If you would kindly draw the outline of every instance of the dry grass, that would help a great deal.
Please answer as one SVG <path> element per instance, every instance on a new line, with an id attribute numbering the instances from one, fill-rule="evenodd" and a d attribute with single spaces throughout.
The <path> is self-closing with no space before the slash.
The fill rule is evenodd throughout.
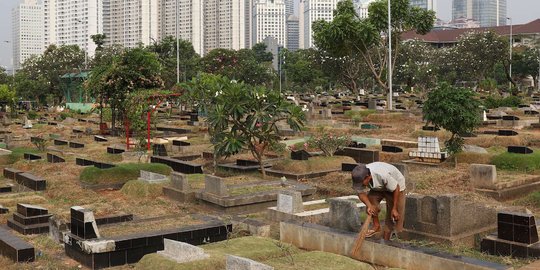
<path id="1" fill-rule="evenodd" d="M 177 215 L 172 217 L 155 220 L 147 221 L 139 221 L 127 222 L 115 224 L 111 226 L 101 226 L 100 231 L 102 237 L 107 238 L 123 235 L 128 235 L 141 232 L 147 232 L 179 228 L 191 225 L 201 224 L 203 221 L 195 219 L 188 215 Z"/>
<path id="2" fill-rule="evenodd" d="M 340 156 L 326 157 L 319 156 L 315 157 L 312 157 L 305 161 L 294 160 L 287 158 L 276 162 L 272 168 L 276 170 L 293 173 L 308 173 L 317 172 L 340 169 L 342 163 L 355 163 L 354 159 L 350 157 Z"/>

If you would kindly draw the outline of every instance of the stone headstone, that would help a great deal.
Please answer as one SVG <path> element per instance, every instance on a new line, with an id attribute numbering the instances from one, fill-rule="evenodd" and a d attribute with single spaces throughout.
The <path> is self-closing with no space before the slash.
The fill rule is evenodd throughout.
<path id="1" fill-rule="evenodd" d="M 291 159 L 296 160 L 308 160 L 311 155 L 306 151 L 304 150 L 300 150 L 298 151 L 292 151 L 291 154 Z"/>
<path id="2" fill-rule="evenodd" d="M 403 149 L 399 147 L 395 146 L 386 145 L 382 145 L 382 151 L 385 152 L 398 153 L 403 152 Z"/>
<path id="3" fill-rule="evenodd" d="M 497 133 L 498 136 L 515 136 L 519 134 L 515 131 L 511 130 L 498 130 Z"/>
<path id="4" fill-rule="evenodd" d="M 167 177 L 164 175 L 147 171 L 141 170 L 140 171 L 140 175 L 139 180 L 146 182 L 151 184 L 164 182 L 167 181 Z"/>
<path id="5" fill-rule="evenodd" d="M 222 197 L 224 197 L 228 196 L 228 189 L 224 179 L 216 176 L 209 175 L 205 175 L 205 192 L 208 193 Z"/>
<path id="6" fill-rule="evenodd" d="M 332 118 L 332 112 L 330 108 L 326 108 L 322 109 L 322 116 L 325 120 L 326 119 Z"/>
<path id="7" fill-rule="evenodd" d="M 368 109 L 371 110 L 376 110 L 377 108 L 377 101 L 373 99 L 369 99 L 371 100 L 368 100 Z"/>
<path id="8" fill-rule="evenodd" d="M 156 253 L 167 258 L 175 261 L 179 263 L 183 263 L 195 261 L 202 260 L 209 258 L 209 254 L 205 254 L 204 249 L 195 246 L 190 244 L 178 241 L 170 240 L 171 239 L 163 239 L 164 247 L 164 251 L 159 251 Z"/>
<path id="9" fill-rule="evenodd" d="M 301 192 L 296 191 L 292 191 L 284 190 L 286 191 L 282 191 L 278 194 L 277 205 L 277 211 L 292 214 L 296 213 L 303 212 L 303 205 Z"/>
<path id="10" fill-rule="evenodd" d="M 174 172 L 175 171 L 171 172 L 171 184 L 173 187 L 173 188 L 186 192 L 190 191 L 190 185 L 188 180 L 187 175 L 183 174 L 184 173 Z"/>
<path id="11" fill-rule="evenodd" d="M 272 267 L 253 260 L 241 257 L 231 255 L 227 255 L 226 264 L 226 270 L 273 270 L 274 268 Z"/>
<path id="12" fill-rule="evenodd" d="M 348 200 L 341 199 L 335 198 L 326 200 L 330 204 L 329 211 L 329 217 L 327 221 L 328 226 L 334 228 L 347 231 L 351 231 L 358 232 L 361 225 L 360 214 L 360 210 L 356 207 L 356 203 L 352 201 Z"/>
<path id="13" fill-rule="evenodd" d="M 507 152 L 511 153 L 524 154 L 532 154 L 533 152 L 533 150 L 527 147 L 523 146 L 508 146 L 507 151 Z"/>
<path id="14" fill-rule="evenodd" d="M 492 188 L 497 181 L 497 173 L 495 165 L 477 164 L 470 164 L 470 175 L 471 181 L 474 187 L 483 188 Z"/>
<path id="15" fill-rule="evenodd" d="M 72 206 L 71 209 L 71 233 L 83 239 L 91 239 L 100 238 L 100 235 L 94 215 L 92 210 L 86 209 L 79 206 Z"/>

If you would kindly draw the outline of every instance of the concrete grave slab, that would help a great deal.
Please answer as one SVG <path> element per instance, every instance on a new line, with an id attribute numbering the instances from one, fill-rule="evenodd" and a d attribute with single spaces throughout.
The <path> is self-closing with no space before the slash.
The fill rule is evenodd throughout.
<path id="1" fill-rule="evenodd" d="M 158 251 L 157 253 L 167 258 L 175 261 L 179 263 L 183 263 L 195 261 L 202 260 L 209 258 L 209 255 L 205 253 L 203 249 L 190 244 L 178 241 L 168 239 L 164 239 L 164 251 Z"/>
<path id="2" fill-rule="evenodd" d="M 279 192 L 277 200 L 277 209 L 278 211 L 291 214 L 296 213 L 303 212 L 302 196 L 301 192 L 296 191 L 284 190 Z"/>
<path id="3" fill-rule="evenodd" d="M 272 267 L 253 260 L 241 257 L 231 255 L 227 255 L 226 264 L 226 270 L 273 270 L 274 268 Z"/>

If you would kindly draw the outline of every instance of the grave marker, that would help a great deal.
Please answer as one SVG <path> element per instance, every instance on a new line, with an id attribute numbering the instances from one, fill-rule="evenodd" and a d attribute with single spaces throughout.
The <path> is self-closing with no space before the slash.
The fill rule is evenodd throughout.
<path id="1" fill-rule="evenodd" d="M 181 191 L 188 192 L 190 191 L 190 185 L 186 175 L 182 173 L 176 172 L 172 171 L 174 172 L 171 172 L 171 185 L 174 186 L 172 187 Z"/>
<path id="2" fill-rule="evenodd" d="M 205 187 L 204 192 L 208 193 L 222 197 L 227 197 L 228 195 L 228 188 L 226 184 L 224 179 L 216 176 L 209 175 L 205 175 Z"/>
<path id="3" fill-rule="evenodd" d="M 483 188 L 492 188 L 496 184 L 497 180 L 497 173 L 495 165 L 475 164 L 470 164 L 470 175 L 471 181 L 474 187 Z"/>
<path id="4" fill-rule="evenodd" d="M 140 171 L 140 177 L 137 179 L 151 184 L 159 183 L 167 181 L 167 177 L 164 175 L 147 171 L 141 170 Z"/>
<path id="5" fill-rule="evenodd" d="M 226 270 L 273 270 L 274 268 L 272 267 L 253 260 L 241 257 L 231 255 L 227 255 L 226 264 Z"/>
<path id="6" fill-rule="evenodd" d="M 292 151 L 291 154 L 291 159 L 296 160 L 308 160 L 311 156 L 307 151 L 303 150 L 298 150 L 300 151 Z"/>
<path id="7" fill-rule="evenodd" d="M 292 214 L 296 213 L 303 212 L 303 205 L 301 192 L 295 191 L 284 190 L 279 192 L 277 200 L 277 210 L 281 212 Z"/>
<path id="8" fill-rule="evenodd" d="M 165 257 L 175 261 L 178 263 L 183 263 L 195 261 L 202 260 L 209 258 L 209 254 L 205 254 L 204 249 L 195 246 L 187 243 L 172 240 L 168 239 L 164 239 L 164 251 L 158 251 L 157 254 Z"/>
<path id="9" fill-rule="evenodd" d="M 523 146 L 508 146 L 507 151 L 507 152 L 511 153 L 524 154 L 529 154 L 533 153 L 533 150 L 527 147 Z"/>

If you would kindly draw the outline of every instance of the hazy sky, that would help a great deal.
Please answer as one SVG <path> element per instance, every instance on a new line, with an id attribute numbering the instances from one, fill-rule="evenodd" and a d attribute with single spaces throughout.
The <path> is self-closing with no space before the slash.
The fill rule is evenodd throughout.
<path id="1" fill-rule="evenodd" d="M 11 10 L 20 0 L 0 0 L 0 66 L 6 66 L 11 67 L 11 59 L 12 51 L 10 43 L 6 43 L 3 41 L 11 41 L 12 37 L 11 22 Z M 540 17 L 540 0 L 507 0 L 508 10 L 508 16 L 513 18 L 514 23 L 517 24 L 525 23 L 531 21 Z M 438 5 L 437 16 L 444 20 L 449 20 L 451 16 L 451 6 L 452 0 L 436 0 Z"/>

